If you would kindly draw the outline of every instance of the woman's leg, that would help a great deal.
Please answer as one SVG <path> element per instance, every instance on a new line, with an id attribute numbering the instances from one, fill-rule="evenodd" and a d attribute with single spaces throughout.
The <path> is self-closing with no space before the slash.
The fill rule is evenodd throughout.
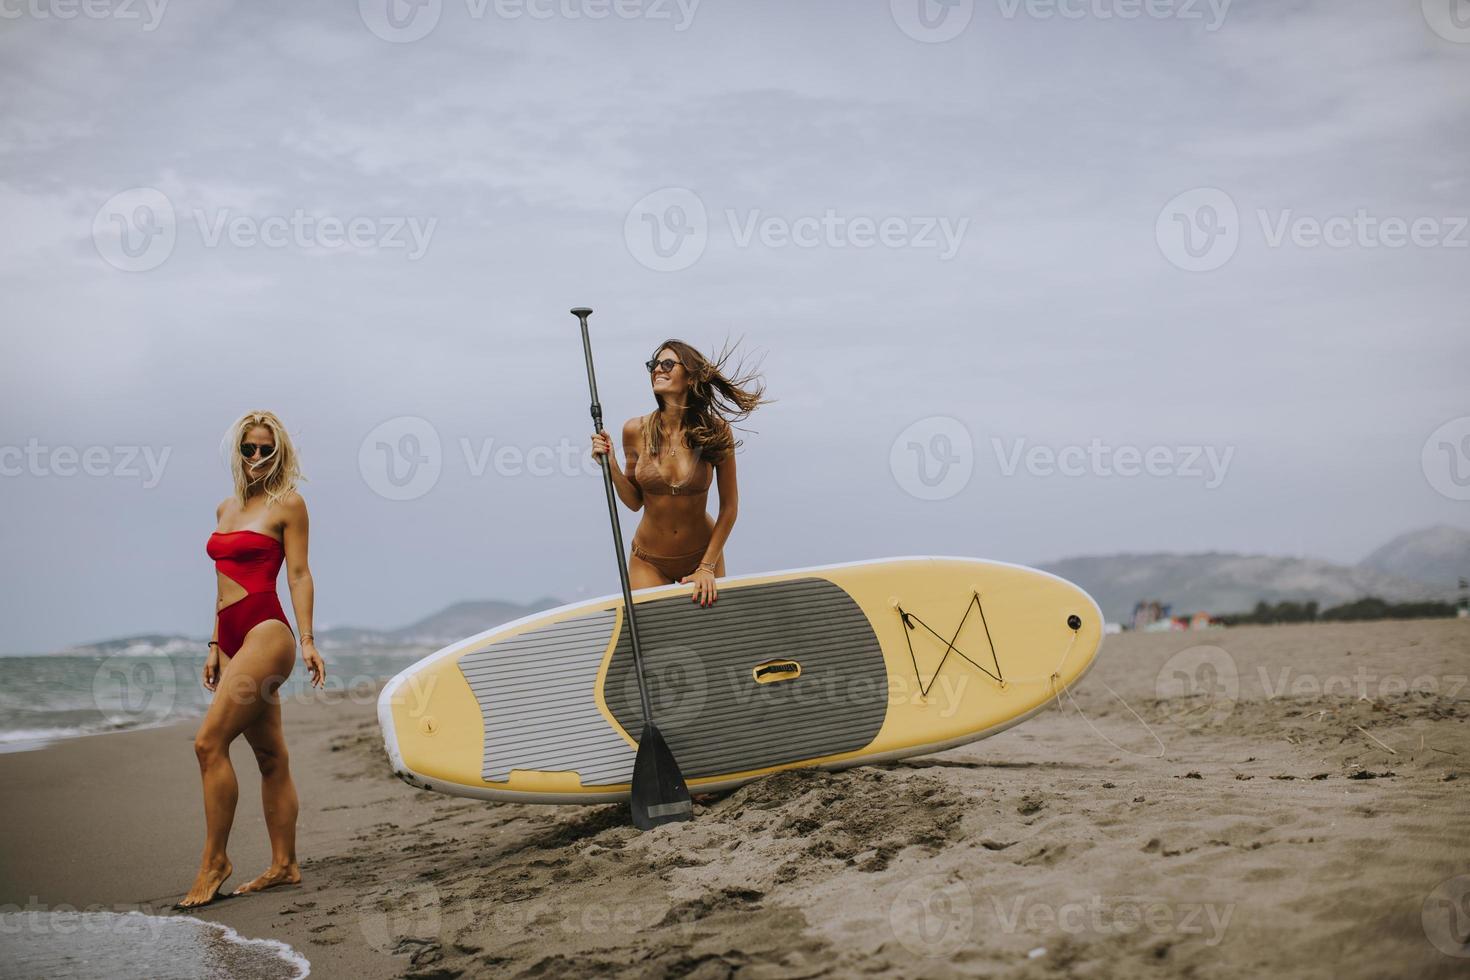
<path id="1" fill-rule="evenodd" d="M 206 824 L 206 840 L 197 876 L 182 904 L 185 908 L 209 903 L 233 870 L 226 854 L 238 796 L 238 784 L 229 756 L 230 743 L 257 719 L 283 678 L 280 651 L 284 645 L 287 657 L 294 658 L 294 638 L 284 623 L 268 622 L 253 628 L 241 649 L 225 664 L 217 690 L 195 738 L 195 750 L 201 774 Z"/>
<path id="2" fill-rule="evenodd" d="M 254 751 L 261 775 L 262 804 L 271 846 L 271 864 L 265 872 L 236 890 L 233 894 L 244 894 L 283 884 L 295 884 L 301 881 L 295 846 L 296 826 L 299 807 L 296 789 L 290 773 L 288 752 L 284 736 L 279 699 L 273 699 L 243 733 Z"/>

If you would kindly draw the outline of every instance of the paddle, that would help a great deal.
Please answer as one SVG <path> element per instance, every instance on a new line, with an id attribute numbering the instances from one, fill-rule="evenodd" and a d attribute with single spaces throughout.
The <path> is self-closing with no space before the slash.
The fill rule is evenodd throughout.
<path id="1" fill-rule="evenodd" d="M 676 761 L 654 722 L 646 681 L 617 508 L 617 500 L 610 468 L 609 453 L 600 456 L 627 621 L 644 722 L 635 759 L 630 799 L 633 823 L 641 831 L 666 823 L 691 820 L 692 805 L 689 793 Z M 587 320 L 593 311 L 579 306 L 570 311 L 580 322 L 591 400 L 590 409 L 595 432 L 603 432 L 602 412 L 598 397 Z"/>

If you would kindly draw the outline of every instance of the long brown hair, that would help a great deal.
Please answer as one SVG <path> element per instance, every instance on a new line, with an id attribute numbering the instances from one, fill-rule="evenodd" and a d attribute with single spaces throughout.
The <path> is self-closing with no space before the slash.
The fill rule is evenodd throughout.
<path id="1" fill-rule="evenodd" d="M 686 445 L 698 450 L 701 458 L 716 463 L 742 443 L 733 437 L 732 424 L 748 418 L 755 408 L 766 401 L 764 383 L 755 371 L 747 370 L 743 361 L 729 367 L 735 348 L 727 344 L 712 361 L 694 347 L 678 339 L 667 339 L 655 348 L 652 357 L 657 358 L 660 352 L 667 349 L 676 353 L 689 375 L 690 383 L 682 420 Z M 664 406 L 664 396 L 654 393 L 659 409 L 642 420 L 643 437 L 651 452 L 657 454 L 662 443 L 660 413 Z"/>

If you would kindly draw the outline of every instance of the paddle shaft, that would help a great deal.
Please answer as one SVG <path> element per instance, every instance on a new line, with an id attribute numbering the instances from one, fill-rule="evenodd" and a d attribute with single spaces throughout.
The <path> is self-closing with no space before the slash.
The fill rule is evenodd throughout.
<path id="1" fill-rule="evenodd" d="M 617 508 L 618 502 L 611 472 L 610 452 L 600 456 L 618 567 L 629 630 L 640 699 L 645 725 L 653 725 L 653 716 L 643 669 L 642 656 Z M 588 308 L 573 308 L 571 313 L 579 318 L 591 398 L 590 411 L 596 433 L 603 432 L 602 411 L 597 390 L 587 319 L 593 311 Z"/>

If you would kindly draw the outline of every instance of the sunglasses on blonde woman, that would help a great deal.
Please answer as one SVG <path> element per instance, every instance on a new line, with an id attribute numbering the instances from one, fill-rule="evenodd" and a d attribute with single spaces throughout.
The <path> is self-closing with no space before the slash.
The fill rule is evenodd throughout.
<path id="1" fill-rule="evenodd" d="M 243 456 L 248 459 L 254 457 L 258 451 L 262 459 L 269 458 L 273 453 L 275 449 L 275 445 L 264 444 L 242 443 L 240 446 L 240 451 Z"/>

